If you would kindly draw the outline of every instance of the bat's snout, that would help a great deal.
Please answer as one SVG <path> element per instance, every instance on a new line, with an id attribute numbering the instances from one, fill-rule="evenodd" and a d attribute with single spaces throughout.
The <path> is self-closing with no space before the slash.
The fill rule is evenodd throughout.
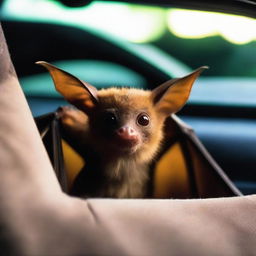
<path id="1" fill-rule="evenodd" d="M 139 140 L 139 135 L 137 131 L 133 128 L 129 126 L 124 126 L 120 128 L 119 128 L 116 132 L 117 137 L 119 141 L 120 141 L 124 144 L 127 144 L 133 146 L 137 144 L 138 144 Z"/>

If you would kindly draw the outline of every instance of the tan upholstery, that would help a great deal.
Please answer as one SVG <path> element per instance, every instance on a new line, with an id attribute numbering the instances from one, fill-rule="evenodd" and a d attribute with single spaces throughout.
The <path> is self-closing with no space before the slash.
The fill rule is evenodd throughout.
<path id="1" fill-rule="evenodd" d="M 105 199 L 82 200 L 69 197 L 62 193 L 58 184 L 21 89 L 14 73 L 10 71 L 10 64 L 2 33 L 0 39 L 0 164 L 0 193 L 1 253 L 6 256 L 8 248 L 14 255 L 160 255 L 255 255 L 256 249 L 256 195 L 230 198 L 195 200 L 117 200 Z"/>

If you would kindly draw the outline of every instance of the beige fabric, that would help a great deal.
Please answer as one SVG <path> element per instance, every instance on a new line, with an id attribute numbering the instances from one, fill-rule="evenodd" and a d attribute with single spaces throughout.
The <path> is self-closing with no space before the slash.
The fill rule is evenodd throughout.
<path id="1" fill-rule="evenodd" d="M 49 161 L 40 139 L 23 94 L 14 73 L 10 72 L 7 51 L 3 43 L 3 35 L 0 35 L 0 156 L 0 205 L 1 209 L 0 222 L 2 228 L 0 245 L 6 245 L 15 255 L 165 255 L 256 255 L 256 195 L 233 198 L 198 200 L 110 200 L 102 199 L 82 200 L 69 197 L 61 192 Z"/>

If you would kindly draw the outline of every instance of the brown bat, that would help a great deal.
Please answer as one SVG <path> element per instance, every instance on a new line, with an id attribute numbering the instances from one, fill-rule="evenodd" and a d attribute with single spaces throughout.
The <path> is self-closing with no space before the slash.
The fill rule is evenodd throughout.
<path id="1" fill-rule="evenodd" d="M 78 175 L 74 183 L 71 193 L 76 196 L 124 198 L 144 198 L 147 194 L 147 186 L 149 179 L 149 167 L 160 148 L 163 137 L 163 127 L 166 118 L 181 109 L 188 99 L 193 83 L 205 67 L 201 67 L 185 77 L 169 80 L 152 91 L 128 88 L 111 88 L 98 90 L 93 86 L 58 68 L 46 62 L 41 61 L 36 63 L 46 67 L 51 75 L 57 90 L 69 102 L 79 109 L 64 106 L 60 112 L 62 126 L 68 140 L 86 160 L 86 166 Z"/>

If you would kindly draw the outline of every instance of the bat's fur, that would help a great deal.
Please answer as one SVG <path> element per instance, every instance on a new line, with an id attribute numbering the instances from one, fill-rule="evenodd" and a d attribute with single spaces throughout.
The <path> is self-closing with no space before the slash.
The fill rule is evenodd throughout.
<path id="1" fill-rule="evenodd" d="M 160 147 L 161 141 L 163 137 L 163 125 L 167 116 L 178 111 L 186 102 L 189 96 L 192 85 L 195 80 L 201 72 L 203 67 L 182 78 L 170 80 L 151 91 L 136 89 L 120 88 L 112 88 L 99 90 L 87 83 L 82 81 L 70 74 L 46 62 L 38 62 L 49 70 L 55 84 L 56 89 L 71 103 L 81 110 L 65 107 L 60 112 L 62 125 L 68 140 L 86 160 L 85 168 L 81 171 L 74 183 L 72 194 L 79 196 L 106 197 L 123 198 L 144 198 L 147 194 L 147 187 L 149 175 L 149 167 Z"/>
<path id="2" fill-rule="evenodd" d="M 87 164 L 86 169 L 80 173 L 74 185 L 73 193 L 77 195 L 85 195 L 101 197 L 132 198 L 145 197 L 149 172 L 148 168 L 159 148 L 162 137 L 163 116 L 157 114 L 154 108 L 150 92 L 136 89 L 121 89 L 111 88 L 98 91 L 99 106 L 92 114 L 86 115 L 81 111 L 70 108 L 63 108 L 62 113 L 62 123 L 65 130 L 79 146 L 79 151 L 84 153 Z M 130 125 L 134 125 L 139 133 L 141 140 L 135 148 L 125 148 L 112 138 L 106 136 L 105 132 L 106 126 L 100 119 L 101 113 L 108 109 L 114 109 L 119 112 L 120 118 L 120 126 L 130 122 Z M 146 112 L 150 118 L 150 124 L 146 127 L 136 125 L 136 118 L 140 113 Z"/>

